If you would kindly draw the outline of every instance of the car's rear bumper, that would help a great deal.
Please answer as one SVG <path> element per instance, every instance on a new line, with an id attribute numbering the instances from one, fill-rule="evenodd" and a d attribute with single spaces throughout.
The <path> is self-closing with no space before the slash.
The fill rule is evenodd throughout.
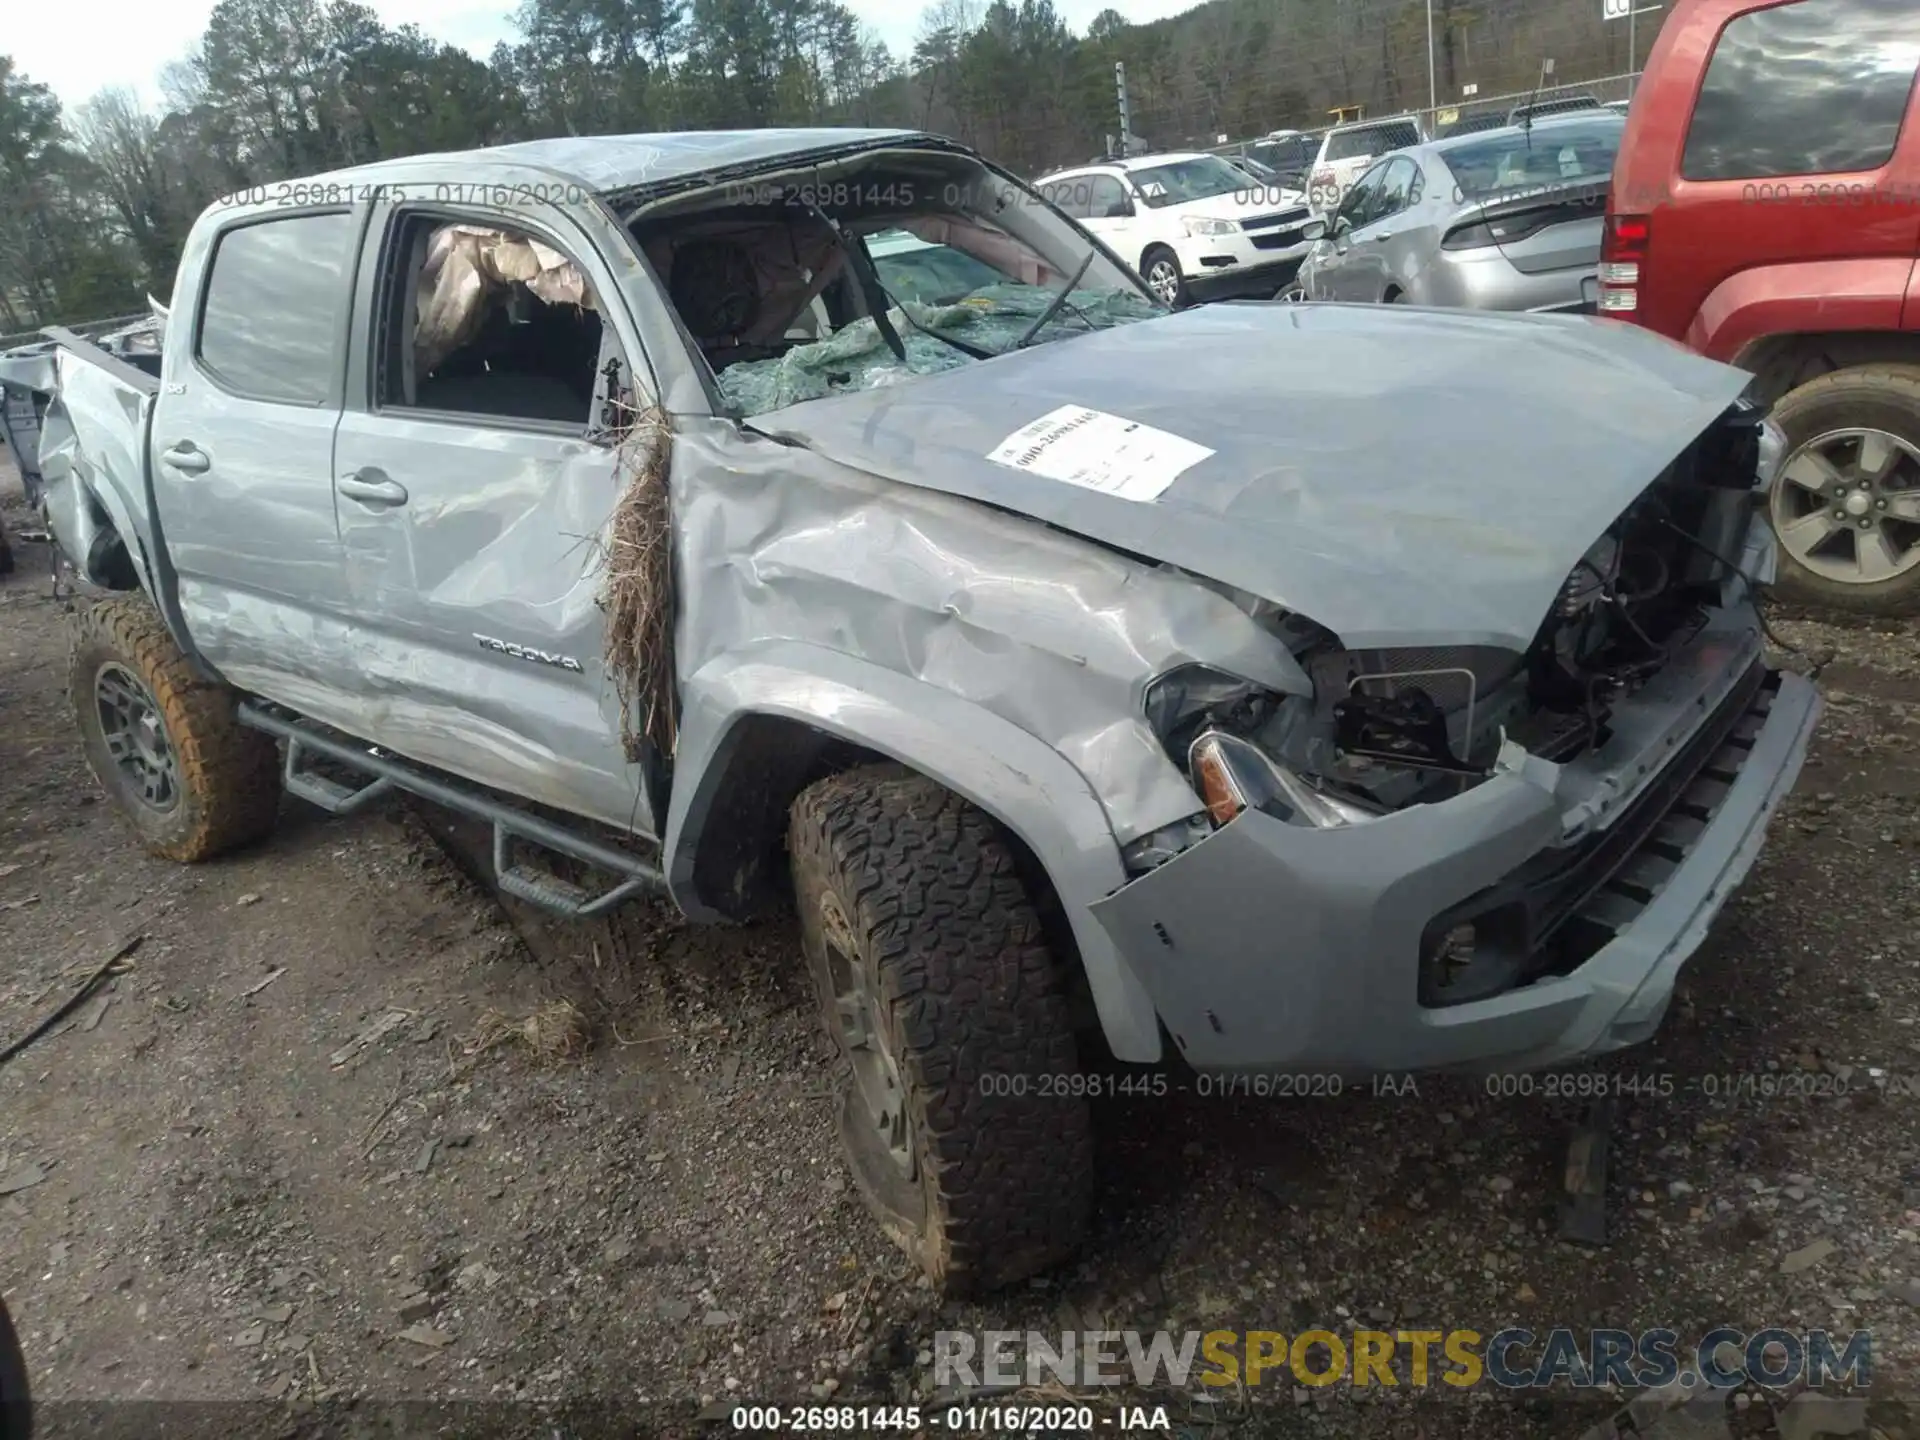
<path id="1" fill-rule="evenodd" d="M 1198 1069 L 1363 1075 L 1421 1069 L 1537 1068 L 1606 1052 L 1648 1038 L 1663 1017 L 1677 974 L 1759 852 L 1767 823 L 1797 777 L 1821 703 L 1806 680 L 1758 671 L 1758 640 L 1726 631 L 1697 642 L 1661 694 L 1650 698 L 1628 749 L 1609 742 L 1607 767 L 1568 783 L 1579 762 L 1561 768 L 1530 759 L 1453 798 L 1338 830 L 1311 830 L 1251 811 L 1093 908 L 1142 981 L 1185 1058 Z M 1447 1005 L 1422 1003 L 1423 954 L 1435 933 L 1545 865 L 1572 911 L 1556 932 L 1563 959 L 1548 972 L 1482 999 Z M 1609 825 L 1594 819 L 1594 795 L 1613 797 Z M 1583 807 L 1592 826 L 1569 837 L 1568 816 Z"/>
<path id="2" fill-rule="evenodd" d="M 1506 312 L 1594 313 L 1598 300 L 1597 254 L 1591 264 L 1531 274 L 1519 270 L 1493 246 L 1482 251 L 1440 252 L 1427 274 L 1427 303 L 1444 306 Z"/>

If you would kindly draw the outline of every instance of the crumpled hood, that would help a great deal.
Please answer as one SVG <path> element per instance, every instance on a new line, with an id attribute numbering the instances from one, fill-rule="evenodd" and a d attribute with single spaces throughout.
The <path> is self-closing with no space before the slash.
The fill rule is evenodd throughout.
<path id="1" fill-rule="evenodd" d="M 1525 649 L 1579 558 L 1660 472 L 1740 395 L 1748 377 L 1635 327 L 1570 317 L 1486 315 L 1373 306 L 1225 304 L 1079 336 L 893 386 L 807 402 L 755 417 L 750 428 L 892 480 L 989 502 L 1131 553 L 1170 563 L 1272 601 L 1329 627 L 1352 649 L 1428 644 L 1490 644 Z M 1090 407 L 1178 435 L 1214 452 L 1180 473 L 1156 499 L 1133 500 L 1019 470 L 986 458 L 1018 429 L 1065 405 Z"/>

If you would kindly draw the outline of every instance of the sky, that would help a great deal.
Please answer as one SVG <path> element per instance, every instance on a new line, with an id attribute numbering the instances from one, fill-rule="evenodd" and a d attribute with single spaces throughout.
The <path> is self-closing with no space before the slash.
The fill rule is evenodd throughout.
<path id="1" fill-rule="evenodd" d="M 160 99 L 158 76 L 166 64 L 185 55 L 203 30 L 214 0 L 15 0 L 0 33 L 0 54 L 10 54 L 26 78 L 50 85 L 65 107 L 77 106 L 105 86 L 129 86 L 154 106 Z M 387 25 L 416 24 L 433 37 L 458 45 L 483 58 L 511 31 L 508 17 L 518 0 L 369 0 Z M 851 8 L 876 30 L 898 56 L 910 49 L 918 24 L 919 5 L 910 0 L 847 0 Z M 1144 22 L 1189 9 L 1197 0 L 1056 0 L 1057 9 L 1077 31 L 1110 4 L 1131 21 Z"/>

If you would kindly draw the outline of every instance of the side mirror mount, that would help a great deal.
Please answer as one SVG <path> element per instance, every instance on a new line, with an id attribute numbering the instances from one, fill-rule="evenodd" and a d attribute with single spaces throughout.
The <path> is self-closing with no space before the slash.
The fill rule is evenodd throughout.
<path id="1" fill-rule="evenodd" d="M 0 1303 L 0 1440 L 32 1440 L 33 1420 L 27 1375 L 17 1335 L 3 1303 Z"/>
<path id="2" fill-rule="evenodd" d="M 1350 216 L 1343 214 L 1336 216 L 1333 227 L 1333 236 L 1337 239 L 1344 238 L 1352 233 L 1354 226 Z"/>

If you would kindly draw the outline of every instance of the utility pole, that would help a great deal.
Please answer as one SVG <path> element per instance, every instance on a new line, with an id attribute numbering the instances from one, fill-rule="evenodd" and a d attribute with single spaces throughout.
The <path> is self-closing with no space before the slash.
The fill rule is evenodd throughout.
<path id="1" fill-rule="evenodd" d="M 1426 0 L 1426 32 L 1429 66 L 1429 125 L 1433 125 L 1433 117 L 1437 112 L 1437 78 L 1434 33 L 1433 0 Z"/>
<path id="2" fill-rule="evenodd" d="M 1120 158 L 1125 159 L 1128 154 L 1128 145 L 1131 134 L 1130 110 L 1126 82 L 1124 62 L 1116 61 L 1114 67 L 1120 132 L 1119 137 L 1119 146 Z"/>

